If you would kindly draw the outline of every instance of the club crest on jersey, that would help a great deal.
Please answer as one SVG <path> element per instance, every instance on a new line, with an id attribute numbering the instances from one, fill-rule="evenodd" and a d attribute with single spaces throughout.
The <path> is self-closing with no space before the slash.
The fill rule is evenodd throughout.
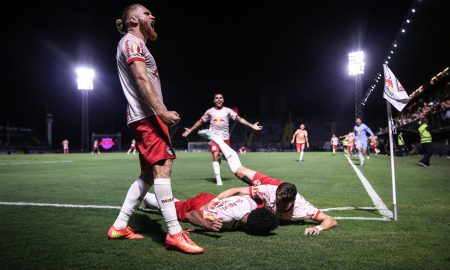
<path id="1" fill-rule="evenodd" d="M 261 185 L 261 181 L 260 180 L 256 180 L 254 181 L 253 182 L 253 186 L 257 186 Z"/>
<path id="2" fill-rule="evenodd" d="M 132 42 L 129 46 L 130 56 L 136 56 L 141 54 L 141 49 L 139 45 L 140 44 L 138 44 L 134 42 Z"/>
<path id="3" fill-rule="evenodd" d="M 170 146 L 168 146 L 166 150 L 169 155 L 174 155 L 174 152 Z"/>

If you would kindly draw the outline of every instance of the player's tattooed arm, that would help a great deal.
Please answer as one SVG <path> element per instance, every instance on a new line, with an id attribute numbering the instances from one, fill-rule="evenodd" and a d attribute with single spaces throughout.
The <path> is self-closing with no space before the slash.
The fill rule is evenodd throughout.
<path id="1" fill-rule="evenodd" d="M 156 89 L 147 72 L 147 67 L 145 63 L 140 61 L 134 61 L 129 65 L 137 85 L 145 100 L 150 106 L 166 125 L 171 126 L 175 125 L 179 122 L 180 118 L 177 112 L 173 111 L 168 111 L 166 107 L 162 101 L 158 97 Z"/>
<path id="2" fill-rule="evenodd" d="M 220 220 L 215 220 L 213 221 L 207 220 L 201 215 L 199 211 L 191 211 L 186 214 L 186 220 L 190 223 L 199 227 L 205 228 L 212 231 L 220 231 L 220 230 L 222 226 L 222 221 Z"/>
<path id="3" fill-rule="evenodd" d="M 316 220 L 320 222 L 320 225 L 306 228 L 304 234 L 307 235 L 318 235 L 322 230 L 326 230 L 334 227 L 338 225 L 335 219 L 331 216 L 326 215 L 322 212 L 320 212 L 316 219 Z"/>
<path id="4" fill-rule="evenodd" d="M 252 124 L 245 119 L 239 116 L 237 116 L 236 119 L 237 120 L 242 124 L 247 126 L 257 131 L 262 130 L 263 127 L 259 125 L 259 122 L 257 122 L 253 124 Z"/>

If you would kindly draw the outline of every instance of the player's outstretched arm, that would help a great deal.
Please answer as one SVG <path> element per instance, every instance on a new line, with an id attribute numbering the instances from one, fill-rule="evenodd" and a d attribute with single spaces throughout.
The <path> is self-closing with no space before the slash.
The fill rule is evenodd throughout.
<path id="1" fill-rule="evenodd" d="M 192 131 L 196 130 L 198 128 L 202 125 L 203 122 L 202 119 L 200 119 L 190 128 L 185 128 L 185 132 L 181 135 L 184 137 L 186 137 L 190 135 Z"/>
<path id="2" fill-rule="evenodd" d="M 205 219 L 200 213 L 200 212 L 195 210 L 195 211 L 188 212 L 186 215 L 186 221 L 187 221 L 192 224 L 213 231 L 219 231 L 222 227 L 222 222 L 221 220 L 217 220 L 211 221 Z"/>
<path id="3" fill-rule="evenodd" d="M 220 200 L 231 197 L 231 196 L 242 195 L 250 195 L 249 187 L 239 187 L 237 188 L 231 188 L 226 190 L 222 192 L 213 199 L 209 204 L 215 203 Z"/>
<path id="4" fill-rule="evenodd" d="M 294 143 L 295 137 L 296 139 L 297 132 L 297 130 L 293 135 L 291 142 L 292 143 Z"/>
<path id="5" fill-rule="evenodd" d="M 338 225 L 335 219 L 331 216 L 326 215 L 322 212 L 320 212 L 316 219 L 316 220 L 320 222 L 320 225 L 306 228 L 304 234 L 307 235 L 318 235 L 322 230 L 326 230 L 334 227 Z"/>
<path id="6" fill-rule="evenodd" d="M 236 117 L 236 118 L 240 123 L 249 127 L 252 128 L 252 129 L 257 131 L 262 130 L 263 127 L 259 125 L 259 122 L 257 122 L 253 124 L 250 123 L 245 119 L 239 116 Z"/>

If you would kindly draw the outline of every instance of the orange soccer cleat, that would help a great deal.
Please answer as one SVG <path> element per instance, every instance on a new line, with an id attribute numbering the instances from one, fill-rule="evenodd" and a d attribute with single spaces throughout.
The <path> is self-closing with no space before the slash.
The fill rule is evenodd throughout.
<path id="1" fill-rule="evenodd" d="M 107 234 L 108 238 L 112 240 L 117 239 L 140 239 L 144 238 L 142 235 L 134 233 L 134 231 L 130 228 L 132 227 L 127 227 L 121 230 L 118 230 L 113 227 L 115 226 L 111 226 Z"/>
<path id="2" fill-rule="evenodd" d="M 180 233 L 173 235 L 167 234 L 166 239 L 165 241 L 168 248 L 171 248 L 178 249 L 185 253 L 194 254 L 203 253 L 204 249 L 200 247 L 191 240 L 186 232 L 182 231 Z"/>

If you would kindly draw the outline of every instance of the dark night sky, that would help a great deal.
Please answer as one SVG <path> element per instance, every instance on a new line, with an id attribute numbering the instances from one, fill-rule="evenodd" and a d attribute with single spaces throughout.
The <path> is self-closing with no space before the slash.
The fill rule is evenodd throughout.
<path id="1" fill-rule="evenodd" d="M 240 108 L 240 112 L 251 120 L 258 120 L 259 96 L 286 96 L 289 101 L 289 107 L 297 117 L 322 115 L 332 117 L 339 115 L 353 115 L 354 109 L 353 82 L 347 74 L 347 53 L 360 47 L 367 52 L 365 80 L 365 89 L 369 86 L 376 73 L 380 71 L 383 60 L 412 4 L 412 0 L 384 1 L 366 1 L 153 1 L 143 2 L 157 17 L 156 31 L 160 34 L 158 41 L 147 45 L 157 61 L 166 105 L 171 109 L 178 111 L 184 119 L 197 119 L 212 103 L 212 94 L 218 90 L 224 92 L 227 106 Z M 90 65 L 96 69 L 95 89 L 90 98 L 90 130 L 97 132 L 127 132 L 125 121 L 125 101 L 118 79 L 115 60 L 116 46 L 120 36 L 115 29 L 114 21 L 129 1 L 114 1 L 106 2 L 88 1 L 54 2 L 36 1 L 29 5 L 18 4 L 9 12 L 4 20 L 2 80 L 0 125 L 5 125 L 8 118 L 11 126 L 31 126 L 39 130 L 44 130 L 46 110 L 54 114 L 55 143 L 65 136 L 79 137 L 81 122 L 81 96 L 76 87 L 74 68 L 79 65 Z M 417 2 L 417 10 L 390 66 L 409 93 L 450 64 L 449 16 L 445 0 Z M 385 118 L 385 104 L 381 97 L 380 84 L 366 106 L 367 121 Z"/>

